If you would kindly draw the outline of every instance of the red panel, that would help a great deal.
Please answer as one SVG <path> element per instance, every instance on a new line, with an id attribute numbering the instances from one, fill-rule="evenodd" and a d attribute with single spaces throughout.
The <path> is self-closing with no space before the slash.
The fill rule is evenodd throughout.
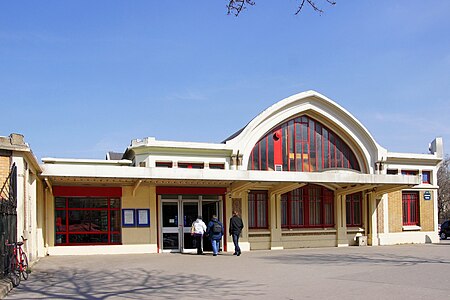
<path id="1" fill-rule="evenodd" d="M 122 197 L 122 187 L 94 187 L 72 186 L 53 186 L 53 192 L 54 196 L 69 197 Z"/>
<path id="2" fill-rule="evenodd" d="M 282 150 L 282 130 L 281 128 L 277 130 L 276 130 L 273 135 L 274 143 L 274 164 L 277 165 L 283 165 Z"/>
<path id="3" fill-rule="evenodd" d="M 185 194 L 193 194 L 214 195 L 222 195 L 226 193 L 226 188 L 216 188 L 194 187 L 157 187 L 156 189 L 156 193 L 159 194 L 176 194 L 180 195 Z"/>

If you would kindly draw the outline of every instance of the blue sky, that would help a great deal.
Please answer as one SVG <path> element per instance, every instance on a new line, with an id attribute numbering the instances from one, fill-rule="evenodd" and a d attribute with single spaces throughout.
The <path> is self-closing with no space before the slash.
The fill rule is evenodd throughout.
<path id="1" fill-rule="evenodd" d="M 103 159 L 107 151 L 123 152 L 133 139 L 153 136 L 159 140 L 219 142 L 241 128 L 260 112 L 276 102 L 296 93 L 311 89 L 318 91 L 341 105 L 362 122 L 380 145 L 391 151 L 419 153 L 427 153 L 428 143 L 438 136 L 443 136 L 445 146 L 450 142 L 450 0 L 419 1 L 415 0 L 337 0 L 336 6 L 330 6 L 323 0 L 315 2 L 326 11 L 321 16 L 306 6 L 302 13 L 295 16 L 297 2 L 293 0 L 266 1 L 258 0 L 238 17 L 227 15 L 226 0 L 168 1 L 0 1 L 0 70 L 1 136 L 22 133 L 37 157 L 86 158 Z"/>

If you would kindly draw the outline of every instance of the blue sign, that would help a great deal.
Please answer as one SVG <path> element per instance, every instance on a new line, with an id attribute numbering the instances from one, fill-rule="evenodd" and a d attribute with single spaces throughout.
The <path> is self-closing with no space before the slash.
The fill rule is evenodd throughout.
<path id="1" fill-rule="evenodd" d="M 430 191 L 425 191 L 423 195 L 424 200 L 431 200 L 431 195 Z"/>

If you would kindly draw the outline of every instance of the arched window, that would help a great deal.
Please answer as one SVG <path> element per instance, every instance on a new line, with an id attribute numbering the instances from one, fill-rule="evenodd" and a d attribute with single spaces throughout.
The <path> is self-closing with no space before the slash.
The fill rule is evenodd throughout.
<path id="1" fill-rule="evenodd" d="M 332 168 L 344 168 L 360 171 L 360 167 L 355 155 L 348 145 L 337 135 L 317 121 L 307 116 L 301 116 L 290 120 L 272 130 L 255 145 L 250 155 L 248 166 L 248 170 L 266 170 L 312 172 Z"/>

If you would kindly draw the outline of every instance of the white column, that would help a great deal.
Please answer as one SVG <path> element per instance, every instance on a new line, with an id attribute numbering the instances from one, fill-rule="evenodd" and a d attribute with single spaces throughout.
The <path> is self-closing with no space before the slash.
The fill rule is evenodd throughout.
<path id="1" fill-rule="evenodd" d="M 373 246 L 378 246 L 379 244 L 377 225 L 377 202 L 378 200 L 375 194 L 373 194 L 373 193 L 369 195 L 369 213 L 370 231 L 368 235 L 368 244 L 372 245 Z"/>
<path id="2" fill-rule="evenodd" d="M 335 215 L 336 225 L 336 232 L 337 246 L 340 247 L 344 247 L 349 246 L 347 234 L 346 217 L 346 196 L 341 194 L 336 196 L 335 197 L 335 206 L 336 210 Z"/>
<path id="3" fill-rule="evenodd" d="M 269 220 L 270 224 L 271 250 L 282 250 L 283 248 L 281 237 L 282 236 L 281 231 L 281 195 L 275 193 L 269 195 L 270 210 L 269 213 L 270 218 Z"/>

